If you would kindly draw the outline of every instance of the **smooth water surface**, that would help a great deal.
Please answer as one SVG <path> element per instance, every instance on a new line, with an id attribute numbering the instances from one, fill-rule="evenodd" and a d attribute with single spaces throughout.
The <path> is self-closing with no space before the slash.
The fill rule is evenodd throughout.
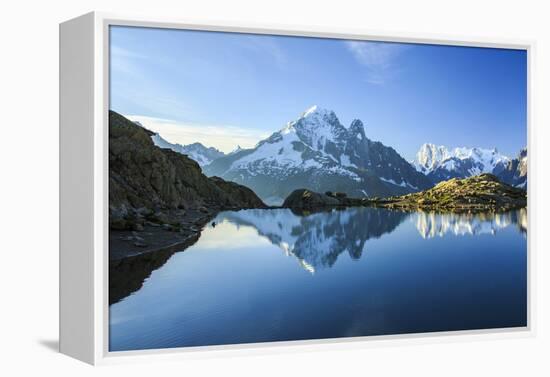
<path id="1" fill-rule="evenodd" d="M 145 280 L 141 288 L 110 307 L 110 351 L 346 337 L 357 336 L 525 326 L 527 309 L 527 250 L 526 243 L 527 211 L 523 210 L 501 214 L 461 215 L 456 214 L 406 213 L 374 208 L 352 208 L 298 216 L 287 209 L 222 212 L 203 232 L 197 243 L 185 250 L 174 254 Z"/>

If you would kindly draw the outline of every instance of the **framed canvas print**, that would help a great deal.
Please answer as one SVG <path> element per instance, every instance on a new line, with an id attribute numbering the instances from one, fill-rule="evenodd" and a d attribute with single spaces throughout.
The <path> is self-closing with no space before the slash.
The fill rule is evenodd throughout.
<path id="1" fill-rule="evenodd" d="M 528 217 L 534 188 L 528 183 L 531 43 L 425 38 L 421 36 L 364 34 L 356 31 L 299 29 L 225 24 L 211 25 L 90 13 L 60 25 L 60 168 L 61 228 L 60 271 L 60 351 L 90 363 L 172 355 L 179 357 L 193 351 L 248 352 L 266 346 L 286 348 L 345 344 L 354 341 L 400 341 L 428 337 L 525 335 L 532 332 L 530 293 L 532 251 L 529 247 Z"/>

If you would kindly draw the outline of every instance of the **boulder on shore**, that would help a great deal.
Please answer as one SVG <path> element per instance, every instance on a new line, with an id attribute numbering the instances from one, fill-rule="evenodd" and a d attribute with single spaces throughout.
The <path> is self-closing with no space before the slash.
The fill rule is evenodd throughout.
<path id="1" fill-rule="evenodd" d="M 306 189 L 297 189 L 292 192 L 285 200 L 283 204 L 283 208 L 311 209 L 334 206 L 340 205 L 340 201 L 337 199 L 328 195 L 314 192 Z"/>

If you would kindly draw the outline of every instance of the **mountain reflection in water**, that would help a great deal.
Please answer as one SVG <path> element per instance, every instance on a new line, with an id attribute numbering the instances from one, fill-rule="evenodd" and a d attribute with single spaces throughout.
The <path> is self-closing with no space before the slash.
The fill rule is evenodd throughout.
<path id="1" fill-rule="evenodd" d="M 386 233 L 390 233 L 404 220 L 408 217 L 408 213 L 370 208 L 351 208 L 346 210 L 330 210 L 311 214 L 307 213 L 297 214 L 288 209 L 269 210 L 245 210 L 237 212 L 225 212 L 218 215 L 218 220 L 226 220 L 238 226 L 250 226 L 256 229 L 259 235 L 267 238 L 273 244 L 278 246 L 288 255 L 294 255 L 307 270 L 313 273 L 317 269 L 331 267 L 336 261 L 340 254 L 347 252 L 352 259 L 359 259 L 362 254 L 366 241 L 372 238 L 377 238 Z"/>
<path id="2" fill-rule="evenodd" d="M 370 247 L 365 245 L 368 240 L 387 236 L 393 232 L 407 219 L 413 222 L 420 236 L 425 239 L 450 235 L 456 236 L 489 234 L 494 236 L 500 230 L 510 226 L 516 226 L 523 235 L 527 233 L 527 209 L 500 213 L 457 214 L 453 213 L 440 214 L 432 212 L 404 212 L 379 208 L 357 207 L 343 210 L 330 209 L 326 211 L 311 213 L 297 213 L 287 209 L 257 209 L 221 212 L 214 221 L 217 225 L 226 222 L 237 228 L 244 227 L 254 230 L 257 234 L 282 250 L 286 255 L 295 257 L 301 266 L 311 273 L 323 269 L 332 267 L 342 253 L 346 253 L 354 260 L 361 258 L 363 252 Z M 115 303 L 141 288 L 143 281 L 148 278 L 151 272 L 163 266 L 179 249 L 160 250 L 153 255 L 146 254 L 130 258 L 110 268 L 110 304 Z M 228 236 L 219 227 L 207 229 L 207 233 L 214 232 L 208 239 L 215 239 L 222 244 L 229 241 Z M 205 241 L 201 234 L 199 242 Z"/>
<path id="3" fill-rule="evenodd" d="M 506 228 L 511 225 L 516 225 L 522 233 L 526 233 L 527 229 L 527 209 L 523 208 L 519 210 L 499 213 L 458 214 L 454 213 L 438 214 L 434 212 L 418 212 L 413 215 L 416 217 L 416 226 L 420 235 L 424 238 L 432 238 L 436 236 L 442 236 L 448 233 L 456 235 L 466 235 L 495 234 L 500 229 Z"/>
<path id="4" fill-rule="evenodd" d="M 523 209 L 502 213 L 483 213 L 471 214 L 465 213 L 405 212 L 377 208 L 357 207 L 344 210 L 335 209 L 314 213 L 295 213 L 288 209 L 266 210 L 251 209 L 234 212 L 224 212 L 218 215 L 217 222 L 228 221 L 238 226 L 249 226 L 254 228 L 260 236 L 267 238 L 271 243 L 281 248 L 286 254 L 295 256 L 303 267 L 312 273 L 319 269 L 332 267 L 340 254 L 346 252 L 354 259 L 359 259 L 365 247 L 365 242 L 372 238 L 378 238 L 393 231 L 409 216 L 415 224 L 421 238 L 431 238 L 448 234 L 458 236 L 467 235 L 494 234 L 499 230 L 514 224 L 524 234 L 527 228 L 527 210 Z"/>

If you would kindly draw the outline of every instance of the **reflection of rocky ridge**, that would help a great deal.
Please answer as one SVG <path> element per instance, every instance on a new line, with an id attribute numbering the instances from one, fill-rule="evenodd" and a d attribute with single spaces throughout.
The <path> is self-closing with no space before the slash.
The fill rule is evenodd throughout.
<path id="1" fill-rule="evenodd" d="M 313 273 L 316 269 L 330 267 L 334 264 L 341 253 L 346 252 L 354 259 L 360 258 L 366 241 L 371 238 L 377 238 L 386 233 L 391 232 L 409 215 L 405 213 L 371 208 L 353 208 L 345 210 L 333 210 L 303 216 L 295 215 L 288 209 L 280 209 L 267 211 L 257 210 L 244 210 L 237 212 L 224 212 L 219 215 L 218 221 L 227 220 L 237 225 L 253 226 L 261 236 L 265 236 L 275 245 L 279 246 L 288 255 L 294 255 L 306 269 Z"/>
<path id="2" fill-rule="evenodd" d="M 502 213 L 480 213 L 476 214 L 458 213 L 452 213 L 438 214 L 434 212 L 418 212 L 415 219 L 417 228 L 420 235 L 424 238 L 432 238 L 436 236 L 442 236 L 448 233 L 456 235 L 463 235 L 494 234 L 500 229 L 516 224 L 521 232 L 527 232 L 527 211 L 525 207 L 519 210 Z"/>

